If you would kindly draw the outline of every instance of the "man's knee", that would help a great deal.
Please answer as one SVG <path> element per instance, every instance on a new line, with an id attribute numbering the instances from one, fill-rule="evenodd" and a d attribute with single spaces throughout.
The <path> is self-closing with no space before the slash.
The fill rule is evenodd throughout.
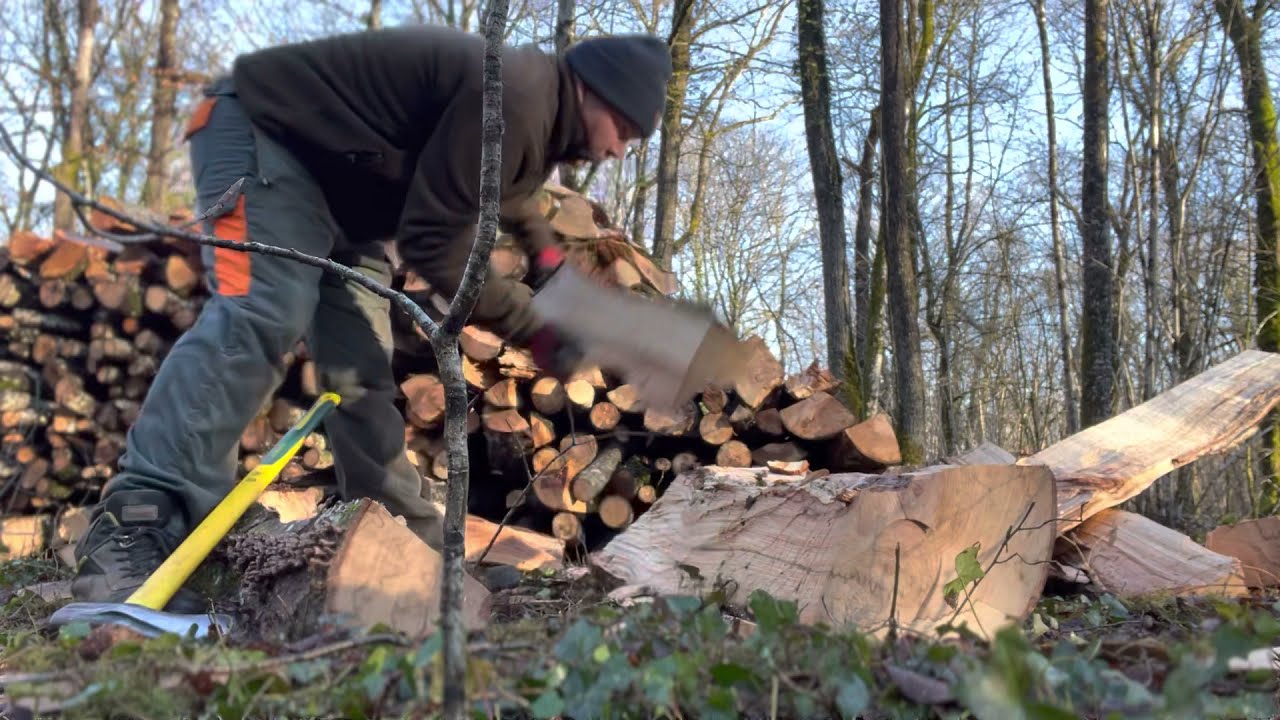
<path id="1" fill-rule="evenodd" d="M 204 312 L 218 313 L 224 324 L 226 349 L 233 352 L 260 349 L 268 361 L 282 360 L 305 333 L 314 310 L 317 294 L 315 288 L 300 284 L 277 292 L 254 294 L 241 297 L 212 296 Z"/>

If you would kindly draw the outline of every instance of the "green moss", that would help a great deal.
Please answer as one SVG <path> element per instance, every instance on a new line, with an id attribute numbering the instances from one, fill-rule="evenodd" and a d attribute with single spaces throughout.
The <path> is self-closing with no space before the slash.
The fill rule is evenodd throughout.
<path id="1" fill-rule="evenodd" d="M 899 441 L 902 464 L 907 466 L 920 465 L 925 462 L 925 456 L 923 447 L 900 432 L 899 433 Z"/>

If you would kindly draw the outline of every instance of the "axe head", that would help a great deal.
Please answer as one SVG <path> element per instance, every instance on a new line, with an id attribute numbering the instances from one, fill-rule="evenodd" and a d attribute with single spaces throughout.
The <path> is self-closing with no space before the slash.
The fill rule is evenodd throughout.
<path id="1" fill-rule="evenodd" d="M 233 622 L 229 615 L 221 614 L 179 614 L 166 612 L 131 603 L 111 603 L 77 602 L 60 607 L 49 619 L 49 624 L 55 626 L 81 622 L 85 622 L 93 625 L 110 624 L 126 626 L 148 637 L 169 633 L 185 636 L 190 633 L 196 638 L 206 638 L 214 636 L 224 636 L 232 629 Z"/>
<path id="2" fill-rule="evenodd" d="M 658 410 L 673 410 L 690 401 L 708 385 L 730 387 L 744 370 L 745 353 L 742 344 L 730 329 L 704 308 L 663 298 L 651 299 L 593 282 L 565 262 L 533 297 L 533 309 L 559 332 L 577 342 L 584 352 L 583 363 L 594 364 L 618 374 L 625 382 L 636 387 L 641 405 Z"/>

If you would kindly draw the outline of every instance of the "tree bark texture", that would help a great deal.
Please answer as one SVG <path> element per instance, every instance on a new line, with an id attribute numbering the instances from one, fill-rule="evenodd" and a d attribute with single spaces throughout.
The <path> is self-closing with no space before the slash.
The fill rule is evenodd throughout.
<path id="1" fill-rule="evenodd" d="M 176 115 L 176 72 L 178 68 L 176 41 L 177 26 L 181 11 L 179 0 L 161 0 L 161 19 L 155 67 L 152 120 L 147 166 L 147 174 L 142 196 L 142 203 L 151 210 L 159 212 L 163 210 L 169 175 L 168 168 L 169 155 L 172 148 L 173 132 Z"/>
<path id="2" fill-rule="evenodd" d="M 828 366 L 836 376 L 845 380 L 842 391 L 852 408 L 861 406 L 860 381 L 852 335 L 853 319 L 850 305 L 847 248 L 844 220 L 842 180 L 836 151 L 830 114 L 830 87 L 825 45 L 823 0 L 800 0 L 797 10 L 798 52 L 807 144 L 814 192 L 817 205 L 822 256 Z"/>
<path id="3" fill-rule="evenodd" d="M 1249 17 L 1239 0 L 1216 0 L 1215 6 L 1224 27 L 1234 46 L 1240 67 L 1254 167 L 1254 187 L 1256 206 L 1256 238 L 1254 283 L 1256 312 L 1258 323 L 1257 337 L 1258 349 L 1270 352 L 1280 351 L 1280 272 L 1277 255 L 1280 250 L 1280 144 L 1277 140 L 1276 112 L 1262 52 L 1262 31 L 1261 4 L 1256 17 Z M 1260 514 L 1269 515 L 1280 509 L 1280 416 L 1272 415 L 1263 433 L 1269 446 L 1269 480 L 1259 507 Z"/>
<path id="4" fill-rule="evenodd" d="M 855 228 L 854 249 L 854 305 L 856 317 L 855 344 L 861 355 L 859 359 L 863 378 L 867 377 L 868 367 L 864 361 L 869 338 L 870 303 L 872 280 L 872 255 L 871 246 L 874 181 L 875 177 L 874 168 L 880 130 L 880 108 L 872 110 L 859 164 L 856 168 L 859 182 L 858 209 Z"/>
<path id="5" fill-rule="evenodd" d="M 881 0 L 882 89 L 881 98 L 885 192 L 883 197 L 887 280 L 898 409 L 896 421 L 903 461 L 908 464 L 922 462 L 925 430 L 923 380 L 918 319 L 918 298 L 910 234 L 908 160 L 906 150 L 906 80 L 901 39 L 901 0 Z"/>
<path id="6" fill-rule="evenodd" d="M 576 0 L 558 0 L 554 41 L 554 45 L 557 55 L 562 56 L 574 39 L 575 27 Z M 579 179 L 576 171 L 571 165 L 563 164 L 559 166 L 559 175 L 561 184 L 576 191 L 580 190 Z"/>
<path id="7" fill-rule="evenodd" d="M 1063 396 L 1068 435 L 1078 431 L 1080 424 L 1074 377 L 1073 341 L 1070 330 L 1067 293 L 1066 263 L 1059 216 L 1056 123 L 1050 71 L 1050 60 L 1045 0 L 1035 0 L 1034 7 L 1040 43 L 1042 78 L 1045 95 L 1048 166 L 1048 194 L 1056 291 L 1056 304 L 1058 316 L 1063 385 Z"/>
<path id="8" fill-rule="evenodd" d="M 1117 349 L 1113 306 L 1114 280 L 1109 228 L 1109 204 L 1107 192 L 1108 85 L 1107 24 L 1108 0 L 1085 0 L 1084 150 L 1081 206 L 1082 262 L 1083 289 L 1082 297 L 1081 425 L 1087 428 L 1109 417 L 1112 411 L 1115 388 L 1115 360 Z"/>
<path id="9" fill-rule="evenodd" d="M 77 0 L 77 43 L 73 73 L 71 79 L 71 98 L 66 133 L 62 144 L 60 178 L 76 187 L 87 189 L 83 182 L 85 156 L 87 149 L 85 134 L 87 130 L 89 110 L 89 97 L 95 48 L 95 27 L 101 11 L 97 0 Z M 65 194 L 58 194 L 55 199 L 54 223 L 58 229 L 69 230 L 75 225 L 75 216 L 70 199 Z"/>
<path id="10" fill-rule="evenodd" d="M 675 231 L 679 189 L 678 167 L 683 137 L 682 115 L 686 96 L 691 65 L 690 46 L 695 19 L 694 4 L 697 0 L 677 0 L 673 12 L 672 31 L 669 44 L 671 48 L 672 74 L 667 87 L 667 95 L 662 117 L 657 176 L 653 255 L 663 269 L 670 269 L 674 253 Z"/>

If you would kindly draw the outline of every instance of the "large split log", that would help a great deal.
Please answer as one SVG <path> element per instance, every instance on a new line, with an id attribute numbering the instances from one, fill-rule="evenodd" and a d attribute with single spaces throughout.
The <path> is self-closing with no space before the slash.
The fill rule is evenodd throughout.
<path id="1" fill-rule="evenodd" d="M 441 556 L 378 503 L 365 499 L 328 506 L 312 519 L 280 524 L 273 513 L 262 512 L 247 516 L 213 553 L 222 572 L 213 572 L 211 586 L 228 589 L 226 596 L 214 601 L 232 610 L 238 622 L 231 635 L 260 640 L 290 642 L 315 635 L 329 625 L 365 629 L 381 622 L 412 637 L 423 637 L 437 630 L 443 562 Z M 464 625 L 476 629 L 486 622 L 488 593 L 479 582 L 468 576 L 464 580 Z"/>
<path id="2" fill-rule="evenodd" d="M 499 525 L 469 513 L 466 518 L 465 545 L 465 559 L 470 562 L 510 565 L 522 570 L 556 569 L 563 566 L 564 556 L 563 543 L 550 536 L 517 527 L 503 526 L 499 533 Z M 493 545 L 488 547 L 492 539 Z"/>
<path id="3" fill-rule="evenodd" d="M 764 402 L 784 381 L 784 370 L 781 364 L 772 354 L 762 338 L 753 336 L 744 341 L 744 350 L 747 354 L 742 375 L 734 380 L 734 390 L 743 403 L 753 409 L 759 409 Z"/>
<path id="4" fill-rule="evenodd" d="M 644 586 L 658 594 L 704 593 L 722 588 L 731 604 L 744 604 L 756 588 L 799 603 L 801 621 L 855 626 L 878 635 L 888 629 L 891 612 L 900 626 L 931 634 L 939 624 L 955 621 L 989 638 L 1003 624 L 1021 621 L 1033 608 L 1043 588 L 1054 543 L 1054 479 L 1046 468 L 1009 466 L 940 466 L 895 476 L 844 474 L 807 479 L 769 474 L 756 469 L 706 468 L 679 476 L 653 506 L 593 557 L 594 565 L 628 584 Z M 976 543 L 978 562 L 987 574 L 952 606 L 945 597 L 944 586 L 957 577 L 956 557 Z"/>
<path id="5" fill-rule="evenodd" d="M 1256 433 L 1259 423 L 1280 400 L 1280 354 L 1249 349 L 1135 407 L 1067 438 L 1035 454 L 1017 461 L 1021 465 L 1045 465 L 1054 473 L 1058 488 L 1059 531 L 1064 533 L 1105 508 L 1114 507 L 1139 494 L 1160 477 L 1203 456 L 1224 452 Z"/>
<path id="6" fill-rule="evenodd" d="M 900 446 L 897 437 L 887 416 L 883 414 L 877 414 L 866 420 L 846 428 L 841 431 L 833 444 L 829 466 L 832 471 L 875 471 L 901 462 Z"/>
<path id="7" fill-rule="evenodd" d="M 856 425 L 857 420 L 839 400 L 825 392 L 815 392 L 805 399 L 788 406 L 780 411 L 781 421 L 787 432 L 794 436 L 805 440 L 818 441 L 831 439 L 846 429 Z"/>
<path id="8" fill-rule="evenodd" d="M 1092 516 L 1069 533 L 1067 543 L 1073 548 L 1064 553 L 1063 559 L 1083 568 L 1097 585 L 1104 590 L 1125 598 L 1156 594 L 1179 596 L 1204 594 L 1234 596 L 1243 595 L 1247 590 L 1240 560 L 1204 548 L 1187 536 L 1135 513 L 1109 508 Z"/>

